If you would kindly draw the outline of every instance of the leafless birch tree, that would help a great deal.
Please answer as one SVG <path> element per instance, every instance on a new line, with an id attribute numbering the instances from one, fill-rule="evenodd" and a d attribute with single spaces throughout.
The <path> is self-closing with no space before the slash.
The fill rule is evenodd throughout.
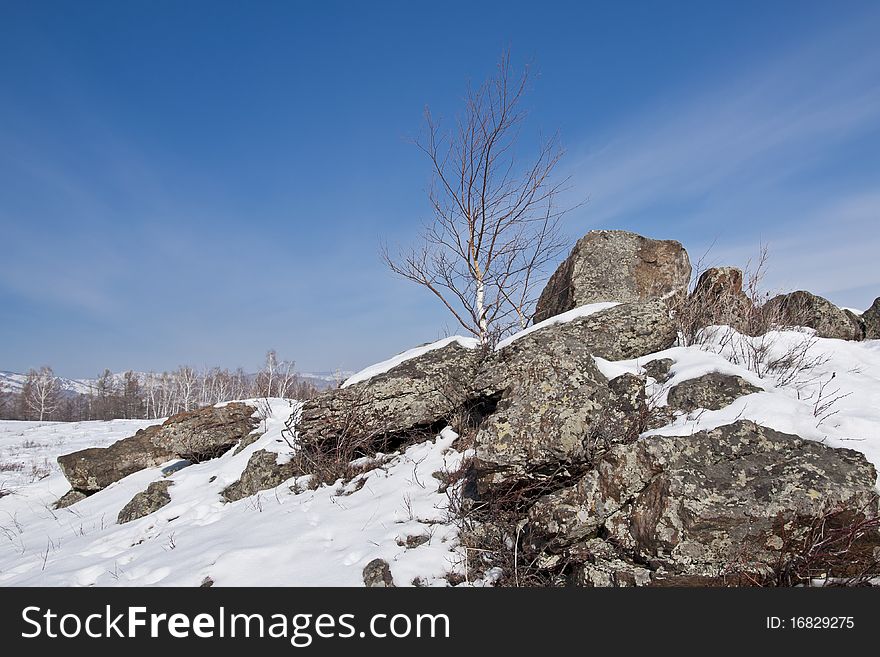
<path id="1" fill-rule="evenodd" d="M 444 132 L 426 108 L 426 134 L 415 142 L 430 160 L 434 180 L 427 194 L 433 211 L 417 248 L 392 254 L 383 246 L 382 257 L 393 272 L 428 289 L 441 301 L 464 329 L 487 345 L 515 329 L 527 327 L 545 267 L 565 248 L 559 223 L 566 210 L 558 208 L 557 200 L 565 181 L 555 183 L 551 177 L 563 153 L 556 137 L 541 141 L 532 157 L 520 160 L 515 150 L 525 113 L 520 107 L 529 81 L 528 69 L 512 78 L 509 53 L 500 59 L 496 75 L 477 88 L 468 88 L 464 112 L 450 132 Z"/>
<path id="2" fill-rule="evenodd" d="M 33 417 L 41 421 L 51 414 L 58 408 L 60 401 L 60 387 L 52 368 L 45 366 L 37 370 L 30 369 L 23 387 L 23 398 L 26 405 Z"/>

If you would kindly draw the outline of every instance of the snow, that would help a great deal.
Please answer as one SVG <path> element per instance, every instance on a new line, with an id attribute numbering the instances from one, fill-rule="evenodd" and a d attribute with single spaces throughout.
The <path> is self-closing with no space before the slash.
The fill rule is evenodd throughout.
<path id="1" fill-rule="evenodd" d="M 59 475 L 60 470 L 55 460 L 55 456 L 91 447 L 104 447 L 120 439 L 134 434 L 137 430 L 164 421 L 160 420 L 114 420 L 110 421 L 90 421 L 73 423 L 26 421 L 0 421 L 0 489 L 10 490 L 32 482 L 48 474 Z"/>
<path id="2" fill-rule="evenodd" d="M 386 372 L 409 360 L 423 355 L 431 351 L 442 348 L 452 343 L 456 343 L 465 348 L 473 349 L 479 347 L 479 341 L 475 338 L 457 336 L 452 336 L 418 347 L 403 352 L 389 359 L 366 368 L 348 378 L 340 387 L 344 388 L 359 382 L 364 381 Z"/>
<path id="3" fill-rule="evenodd" d="M 526 335 L 547 327 L 559 324 L 566 323 L 579 318 L 588 316 L 607 309 L 620 305 L 618 302 L 601 302 L 581 306 L 564 313 L 554 316 L 525 329 L 502 340 L 496 345 L 496 350 L 500 350 Z"/>
<path id="4" fill-rule="evenodd" d="M 297 480 L 299 493 L 292 492 L 293 481 L 234 503 L 221 502 L 220 491 L 239 477 L 254 450 L 290 451 L 281 433 L 286 419 L 300 407 L 285 400 L 272 400 L 264 435 L 236 456 L 232 450 L 219 458 L 171 473 L 170 503 L 153 514 L 124 525 L 115 524 L 118 512 L 134 495 L 162 477 L 162 466 L 135 473 L 67 509 L 55 510 L 51 505 L 70 487 L 59 473 L 16 489 L 14 493 L 0 499 L 0 585 L 95 586 L 153 585 L 164 586 L 197 586 L 208 576 L 219 586 L 362 586 L 362 568 L 375 557 L 389 561 L 397 586 L 409 586 L 417 576 L 426 585 L 447 585 L 443 575 L 459 569 L 462 562 L 456 531 L 447 518 L 447 496 L 439 491 L 435 472 L 456 469 L 466 455 L 453 449 L 457 435 L 448 428 L 433 440 L 410 447 L 405 452 L 389 456 L 382 466 L 350 481 L 307 490 L 307 477 Z M 43 446 L 34 452 L 47 459 L 91 443 L 95 423 L 70 424 L 65 431 L 53 425 L 14 427 L 35 423 L 5 422 L 0 437 L 4 450 L 21 441 L 21 430 Z M 134 425 L 112 424 L 97 441 L 105 444 L 133 433 Z M 407 536 L 429 536 L 427 543 L 411 549 L 404 547 Z M 49 441 L 63 439 L 62 447 Z"/>

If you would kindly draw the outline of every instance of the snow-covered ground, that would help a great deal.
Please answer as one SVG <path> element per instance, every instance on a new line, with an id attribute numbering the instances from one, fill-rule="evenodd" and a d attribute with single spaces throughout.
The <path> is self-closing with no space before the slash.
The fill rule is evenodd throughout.
<path id="1" fill-rule="evenodd" d="M 60 476 L 60 470 L 55 459 L 59 455 L 91 447 L 104 447 L 122 438 L 130 436 L 140 429 L 163 421 L 161 420 L 123 420 L 78 422 L 74 423 L 0 420 L 0 490 L 13 490 L 48 476 Z"/>
<path id="2" fill-rule="evenodd" d="M 70 585 L 77 586 L 170 585 L 197 586 L 208 576 L 218 585 L 238 586 L 307 585 L 362 586 L 362 567 L 378 556 L 390 562 L 398 585 L 410 585 L 417 576 L 426 585 L 446 584 L 443 575 L 461 568 L 455 529 L 447 523 L 447 499 L 433 473 L 457 468 L 463 455 L 454 449 L 455 433 L 448 429 L 432 441 L 417 445 L 342 487 L 339 483 L 309 491 L 302 480 L 298 494 L 290 490 L 292 482 L 233 503 L 221 502 L 220 491 L 238 478 L 253 451 L 265 449 L 282 453 L 290 450 L 281 435 L 285 421 L 298 407 L 284 400 L 273 400 L 263 436 L 245 450 L 171 473 L 171 503 L 147 517 L 122 525 L 115 523 L 119 510 L 149 483 L 162 478 L 162 466 L 135 473 L 67 509 L 55 510 L 51 505 L 70 488 L 57 469 L 45 479 L 18 487 L 0 500 L 0 585 Z M 89 445 L 103 445 L 132 434 L 141 425 L 116 423 L 78 423 L 66 425 L 6 422 L 0 438 L 4 455 L 14 453 L 29 435 L 36 458 L 54 460 L 55 456 Z M 427 537 L 426 543 L 413 548 L 405 547 L 409 536 Z M 97 435 L 95 425 L 113 425 Z"/>
<path id="3" fill-rule="evenodd" d="M 363 566 L 377 556 L 389 561 L 398 587 L 414 583 L 445 585 L 444 573 L 461 572 L 463 557 L 454 525 L 449 522 L 446 499 L 432 473 L 455 470 L 466 455 L 456 450 L 456 435 L 449 428 L 432 441 L 416 445 L 350 482 L 308 490 L 303 478 L 233 503 L 222 503 L 220 491 L 238 478 L 254 450 L 276 451 L 282 461 L 291 450 L 282 433 L 285 421 L 299 409 L 295 403 L 273 399 L 262 437 L 237 455 L 233 453 L 171 473 L 171 503 L 147 517 L 120 526 L 115 522 L 119 510 L 137 493 L 162 476 L 161 466 L 136 473 L 67 509 L 55 510 L 51 505 L 70 488 L 55 466 L 55 456 L 85 447 L 106 445 L 150 423 L 146 421 L 63 423 L 0 422 L 0 462 L 24 464 L 0 475 L 13 493 L 0 498 L 0 585 L 198 585 L 208 576 L 218 585 L 361 585 Z M 652 404 L 664 406 L 671 386 L 713 371 L 740 375 L 765 391 L 745 396 L 722 410 L 679 414 L 671 425 L 650 433 L 687 434 L 746 418 L 787 433 L 861 451 L 880 469 L 880 341 L 851 342 L 816 338 L 809 330 L 772 334 L 767 359 L 808 344 L 805 358 L 815 365 L 792 379 L 771 373 L 761 376 L 741 365 L 726 340 L 709 341 L 704 347 L 677 347 L 637 359 L 617 362 L 595 359 L 608 378 L 627 372 L 642 373 L 645 364 L 660 357 L 674 360 L 671 379 L 661 384 L 649 378 L 647 391 Z M 368 378 L 433 347 L 439 343 L 407 352 L 356 375 Z M 407 548 L 408 537 L 427 537 L 423 545 Z"/>

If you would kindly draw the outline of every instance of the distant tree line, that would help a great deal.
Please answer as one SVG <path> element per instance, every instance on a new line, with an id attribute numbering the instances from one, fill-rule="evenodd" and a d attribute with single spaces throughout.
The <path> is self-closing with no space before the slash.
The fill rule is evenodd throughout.
<path id="1" fill-rule="evenodd" d="M 269 351 L 262 369 L 256 374 L 248 374 L 241 368 L 230 370 L 217 367 L 200 370 L 184 365 L 172 371 L 143 373 L 128 371 L 120 375 L 105 369 L 87 392 L 80 393 L 63 389 L 59 379 L 48 366 L 30 370 L 20 391 L 0 391 L 0 419 L 59 421 L 108 420 L 117 419 L 156 419 L 234 399 L 277 397 L 303 400 L 313 397 L 319 389 L 296 374 L 293 361 L 280 360 L 275 351 Z"/>

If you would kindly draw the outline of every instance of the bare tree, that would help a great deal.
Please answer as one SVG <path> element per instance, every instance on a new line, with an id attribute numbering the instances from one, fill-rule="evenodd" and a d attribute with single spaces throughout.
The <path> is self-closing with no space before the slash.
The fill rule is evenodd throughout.
<path id="1" fill-rule="evenodd" d="M 425 226 L 419 247 L 394 255 L 383 245 L 382 258 L 393 272 L 430 290 L 453 315 L 459 324 L 485 344 L 529 323 L 544 267 L 558 256 L 565 247 L 559 224 L 566 211 L 555 204 L 563 184 L 551 182 L 552 174 L 563 153 L 555 136 L 540 143 L 534 156 L 520 163 L 514 151 L 525 114 L 520 106 L 529 81 L 528 68 L 519 77 L 512 78 L 508 53 L 500 59 L 496 75 L 475 89 L 469 87 L 464 111 L 453 130 L 445 134 L 426 108 L 426 135 L 415 143 L 430 159 L 434 179 L 428 193 L 433 218 Z"/>
<path id="2" fill-rule="evenodd" d="M 266 355 L 264 366 L 257 376 L 254 383 L 254 393 L 260 397 L 288 397 L 297 381 L 297 376 L 294 369 L 295 365 L 293 361 L 279 360 L 275 350 L 269 350 Z"/>
<path id="3" fill-rule="evenodd" d="M 28 373 L 22 392 L 24 401 L 32 416 L 41 421 L 56 410 L 60 403 L 60 387 L 57 379 L 51 367 L 44 366 L 37 370 L 31 369 Z"/>

